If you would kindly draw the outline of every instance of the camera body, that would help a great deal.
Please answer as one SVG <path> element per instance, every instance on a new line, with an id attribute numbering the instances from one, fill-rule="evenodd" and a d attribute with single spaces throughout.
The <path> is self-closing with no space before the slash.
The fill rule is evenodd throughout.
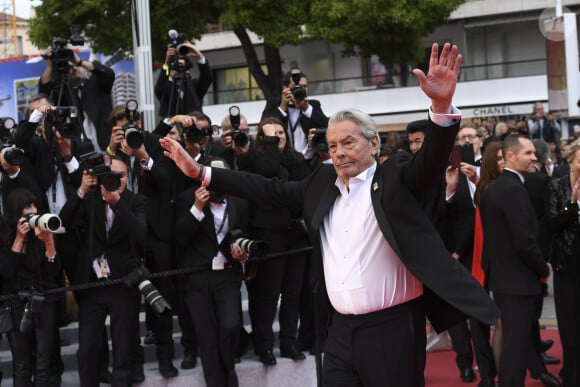
<path id="1" fill-rule="evenodd" d="M 162 314 L 165 310 L 172 309 L 168 302 L 164 298 L 157 289 L 150 281 L 150 273 L 146 266 L 140 266 L 127 275 L 124 280 L 125 284 L 130 287 L 137 285 L 138 288 L 146 301 L 157 314 Z"/>
<path id="2" fill-rule="evenodd" d="M 39 227 L 43 231 L 47 231 L 52 233 L 56 233 L 60 230 L 62 226 L 62 222 L 59 216 L 55 214 L 46 213 L 44 214 L 30 214 L 26 215 L 26 219 L 31 227 Z"/>
<path id="3" fill-rule="evenodd" d="M 51 108 L 46 111 L 46 115 L 44 123 L 45 127 L 45 132 L 50 143 L 54 137 L 53 128 L 59 132 L 64 138 L 71 138 L 74 132 L 73 122 L 73 118 L 76 118 L 77 114 L 76 106 L 63 106 L 59 107 Z"/>
<path id="4" fill-rule="evenodd" d="M 188 142 L 193 143 L 199 143 L 204 137 L 208 136 L 212 136 L 214 132 L 217 132 L 216 125 L 211 126 L 207 126 L 200 129 L 198 129 L 194 123 L 190 126 L 182 128 L 184 135 Z"/>
<path id="5" fill-rule="evenodd" d="M 317 128 L 315 131 L 311 141 L 312 147 L 315 151 L 319 152 L 328 153 L 329 149 L 328 148 L 328 144 L 326 140 L 326 133 L 327 129 L 325 128 Z"/>
<path id="6" fill-rule="evenodd" d="M 239 147 L 245 147 L 249 141 L 249 138 L 245 131 L 246 130 L 239 129 L 241 122 L 240 110 L 239 107 L 234 105 L 229 108 L 229 115 L 230 123 L 234 131 L 228 134 L 232 139 L 235 145 Z"/>
<path id="7" fill-rule="evenodd" d="M 12 131 L 15 126 L 15 122 L 13 118 L 7 117 L 0 117 L 0 136 L 1 146 L 0 153 L 4 158 L 6 162 L 10 164 L 15 166 L 19 165 L 23 162 L 24 158 L 24 151 L 12 144 Z"/>
<path id="8" fill-rule="evenodd" d="M 122 174 L 120 173 L 112 172 L 110 168 L 111 161 L 110 160 L 110 156 L 106 154 L 97 152 L 89 152 L 80 156 L 80 163 L 82 168 L 88 171 L 90 175 L 97 178 L 98 185 L 103 185 L 107 191 L 112 192 L 116 191 L 121 185 L 121 180 Z"/>
<path id="9" fill-rule="evenodd" d="M 299 68 L 291 69 L 291 78 L 295 85 L 290 89 L 294 99 L 297 102 L 301 102 L 305 100 L 307 96 L 306 89 L 301 85 L 299 83 L 302 76 L 302 72 Z"/>
<path id="10" fill-rule="evenodd" d="M 177 50 L 177 54 L 173 59 L 170 64 L 171 70 L 175 70 L 179 73 L 184 73 L 191 69 L 193 65 L 187 56 L 190 51 L 188 47 L 183 45 L 185 38 L 183 33 L 180 33 L 174 29 L 168 30 L 168 43 Z"/>
<path id="11" fill-rule="evenodd" d="M 80 46 L 84 45 L 85 41 L 84 37 L 81 34 L 81 30 L 80 25 L 74 23 L 71 27 L 71 36 L 69 39 L 57 37 L 52 37 L 52 53 L 49 58 L 53 63 L 55 74 L 53 75 L 66 75 L 72 66 L 71 63 L 75 63 L 74 52 L 70 49 L 66 48 L 67 44 L 69 43 L 74 46 Z M 58 79 L 58 77 L 53 76 L 53 79 Z"/>
<path id="12" fill-rule="evenodd" d="M 136 100 L 131 99 L 127 101 L 125 109 L 125 116 L 129 122 L 122 127 L 127 144 L 133 149 L 139 149 L 143 145 L 144 141 L 144 136 L 142 128 L 140 128 L 136 121 L 139 120 L 138 105 Z"/>

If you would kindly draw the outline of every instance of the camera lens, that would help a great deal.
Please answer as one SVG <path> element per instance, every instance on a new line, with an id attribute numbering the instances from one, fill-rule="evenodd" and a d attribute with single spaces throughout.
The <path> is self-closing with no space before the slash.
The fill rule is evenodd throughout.
<path id="1" fill-rule="evenodd" d="M 171 307 L 160 293 L 155 287 L 149 280 L 145 280 L 139 283 L 138 287 L 144 297 L 146 301 L 157 314 L 161 314 L 167 309 L 171 309 Z"/>
<path id="2" fill-rule="evenodd" d="M 138 129 L 136 128 L 129 128 L 125 130 L 125 138 L 127 142 L 128 145 L 133 149 L 138 149 L 143 145 L 144 141 L 143 133 Z"/>

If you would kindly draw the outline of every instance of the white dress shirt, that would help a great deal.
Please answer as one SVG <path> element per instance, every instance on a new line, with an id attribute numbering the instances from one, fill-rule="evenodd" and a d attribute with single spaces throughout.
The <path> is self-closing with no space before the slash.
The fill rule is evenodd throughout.
<path id="1" fill-rule="evenodd" d="M 320 231 L 324 273 L 329 298 L 334 308 L 341 314 L 364 314 L 394 306 L 414 299 L 422 295 L 423 291 L 422 283 L 410 273 L 382 234 L 371 203 L 371 183 L 377 165 L 375 164 L 357 176 L 349 179 L 349 191 L 338 177 L 335 183 L 341 193 L 324 219 Z"/>

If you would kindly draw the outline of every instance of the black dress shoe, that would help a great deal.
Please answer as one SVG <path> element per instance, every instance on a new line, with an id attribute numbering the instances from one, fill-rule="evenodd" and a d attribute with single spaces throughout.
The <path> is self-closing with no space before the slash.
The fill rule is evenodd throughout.
<path id="1" fill-rule="evenodd" d="M 192 369 L 196 367 L 197 361 L 197 357 L 190 354 L 185 354 L 183 359 L 181 363 L 181 368 L 184 369 Z"/>
<path id="2" fill-rule="evenodd" d="M 295 348 L 299 351 L 314 351 L 314 344 L 300 341 L 297 341 L 295 345 Z"/>
<path id="3" fill-rule="evenodd" d="M 176 367 L 171 363 L 173 362 L 162 362 L 164 363 L 159 363 L 159 371 L 161 375 L 165 378 L 172 378 L 177 376 L 178 375 L 178 371 Z"/>
<path id="4" fill-rule="evenodd" d="M 101 383 L 108 384 L 112 384 L 112 373 L 107 369 L 102 369 L 99 373 L 99 382 Z"/>
<path id="5" fill-rule="evenodd" d="M 540 356 L 544 364 L 551 365 L 559 364 L 560 363 L 560 359 L 558 358 L 552 357 L 548 355 L 544 352 L 541 352 Z"/>
<path id="6" fill-rule="evenodd" d="M 563 386 L 561 384 L 555 376 L 554 376 L 547 371 L 542 373 L 538 379 L 542 382 L 543 385 L 547 387 L 559 387 Z"/>
<path id="7" fill-rule="evenodd" d="M 281 357 L 288 358 L 289 358 L 295 361 L 302 360 L 306 358 L 304 354 L 295 347 L 291 347 L 287 348 L 281 348 Z"/>
<path id="8" fill-rule="evenodd" d="M 272 350 L 266 350 L 259 353 L 259 359 L 263 364 L 269 366 L 278 364 L 277 363 L 277 362 Z"/>
<path id="9" fill-rule="evenodd" d="M 545 352 L 549 350 L 553 346 L 554 342 L 552 339 L 547 339 L 549 340 L 541 341 L 540 344 L 540 352 Z"/>
<path id="10" fill-rule="evenodd" d="M 475 381 L 475 375 L 473 369 L 470 367 L 461 369 L 460 376 L 463 382 L 468 383 Z"/>
<path id="11" fill-rule="evenodd" d="M 130 379 L 132 383 L 137 383 L 135 384 L 142 383 L 145 379 L 145 377 L 143 368 L 143 364 L 134 364 L 130 374 Z"/>
<path id="12" fill-rule="evenodd" d="M 496 386 L 495 382 L 491 379 L 483 379 L 478 383 L 478 387 L 494 387 Z"/>
<path id="13" fill-rule="evenodd" d="M 154 345 L 157 343 L 157 339 L 155 333 L 152 331 L 147 331 L 147 332 L 144 338 L 143 343 L 145 345 Z"/>

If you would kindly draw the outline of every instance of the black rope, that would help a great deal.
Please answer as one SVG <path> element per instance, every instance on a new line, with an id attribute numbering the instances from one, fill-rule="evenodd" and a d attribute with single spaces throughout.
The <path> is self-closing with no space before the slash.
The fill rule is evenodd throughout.
<path id="1" fill-rule="evenodd" d="M 126 280 L 124 276 L 123 278 L 111 279 L 85 283 L 38 291 L 38 293 L 45 295 L 64 293 L 68 291 L 80 291 L 117 285 L 126 284 Z M 179 275 L 184 275 L 202 271 L 207 271 L 208 267 L 191 266 L 193 267 L 182 268 L 152 273 L 150 275 L 147 279 L 151 279 L 162 278 Z M 307 247 L 291 250 L 273 253 L 258 257 L 250 257 L 246 263 L 260 262 L 289 255 L 295 255 L 305 253 L 311 251 L 312 247 Z M 0 295 L 0 302 L 21 299 L 20 294 L 9 294 L 7 295 Z"/>

